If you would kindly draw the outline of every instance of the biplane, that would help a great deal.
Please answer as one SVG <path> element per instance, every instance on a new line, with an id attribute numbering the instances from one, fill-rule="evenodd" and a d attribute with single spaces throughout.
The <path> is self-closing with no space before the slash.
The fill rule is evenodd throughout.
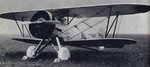
<path id="1" fill-rule="evenodd" d="M 148 12 L 150 10 L 150 6 L 149 5 L 135 4 L 112 4 L 108 5 L 100 5 L 75 7 L 63 8 L 58 8 L 48 9 L 46 8 L 42 10 L 34 10 L 10 12 L 6 13 L 1 13 L 0 16 L 2 18 L 13 20 L 15 20 L 17 26 L 22 36 L 23 37 L 17 38 L 13 38 L 13 40 L 21 41 L 23 42 L 37 44 L 39 45 L 35 46 L 31 46 L 27 49 L 26 56 L 23 57 L 23 61 L 24 60 L 31 58 L 35 58 L 41 53 L 43 49 L 49 45 L 53 46 L 53 47 L 56 51 L 59 57 L 54 60 L 56 61 L 63 60 L 67 60 L 71 57 L 69 49 L 64 46 L 70 46 L 82 48 L 99 51 L 104 48 L 123 48 L 125 44 L 126 45 L 132 44 L 136 44 L 136 40 L 128 38 L 115 38 L 119 16 L 124 15 L 126 15 L 135 14 Z M 94 35 L 86 34 L 85 31 L 86 31 L 101 23 L 101 22 L 105 20 L 106 20 L 106 29 L 103 29 L 105 33 L 98 32 L 98 33 Z M 92 18 L 92 17 L 105 18 L 97 22 L 87 22 L 88 20 Z M 82 18 L 81 22 L 77 22 L 79 23 L 73 25 L 71 24 L 72 22 L 75 18 Z M 25 31 L 27 31 L 29 37 L 26 37 Z M 92 48 L 90 47 L 95 47 L 98 49 Z M 111 35 L 111 37 L 107 36 Z"/>

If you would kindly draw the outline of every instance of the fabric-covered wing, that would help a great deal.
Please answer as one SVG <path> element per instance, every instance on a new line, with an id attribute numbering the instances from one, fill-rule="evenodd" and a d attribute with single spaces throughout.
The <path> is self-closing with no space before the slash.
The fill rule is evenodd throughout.
<path id="1" fill-rule="evenodd" d="M 112 15 L 116 15 L 116 13 L 119 13 L 121 15 L 126 15 L 131 14 L 142 13 L 146 12 L 150 10 L 150 6 L 146 5 L 134 4 L 115 4 L 113 5 L 101 5 L 89 6 L 73 7 L 69 8 L 49 9 L 45 9 L 44 11 L 48 11 L 57 16 L 61 16 L 65 17 L 70 16 L 68 17 L 73 17 L 75 16 L 76 18 L 85 17 L 99 17 L 108 16 L 109 14 L 110 9 L 112 9 L 111 14 Z M 11 15 L 14 14 L 15 16 L 17 21 L 18 20 L 22 20 L 23 17 L 24 21 L 30 21 L 31 17 L 37 12 L 39 11 L 43 11 L 44 10 L 38 10 L 36 11 L 30 11 L 20 12 L 16 12 L 1 14 L 0 17 L 7 19 L 11 19 L 14 20 L 14 17 Z"/>
<path id="2" fill-rule="evenodd" d="M 22 42 L 35 44 L 40 44 L 38 43 L 42 40 L 41 39 L 33 38 L 13 38 L 13 40 L 21 41 Z"/>
<path id="3" fill-rule="evenodd" d="M 69 16 L 74 17 L 72 16 L 77 15 L 76 17 L 81 17 L 79 16 L 84 17 L 99 17 L 108 16 L 110 11 L 110 9 L 112 9 L 111 14 L 111 16 L 116 15 L 118 12 L 120 16 L 121 15 L 126 15 L 131 14 L 142 13 L 146 12 L 150 10 L 150 6 L 146 5 L 132 4 L 116 4 L 112 5 L 104 5 L 90 6 L 84 7 L 72 8 L 68 8 L 59 10 L 57 11 L 61 13 L 59 14 L 67 13 L 65 14 L 63 15 L 66 16 L 68 15 L 67 12 L 68 10 L 69 15 Z"/>
<path id="4" fill-rule="evenodd" d="M 90 40 L 86 40 L 72 41 L 64 41 L 63 44 L 66 45 L 70 46 L 81 47 L 85 46 L 88 47 L 92 47 L 105 46 L 107 48 L 121 48 L 125 45 L 130 44 L 136 44 L 136 41 L 132 39 L 128 39 L 114 38 L 109 38 L 107 39 L 100 39 Z"/>

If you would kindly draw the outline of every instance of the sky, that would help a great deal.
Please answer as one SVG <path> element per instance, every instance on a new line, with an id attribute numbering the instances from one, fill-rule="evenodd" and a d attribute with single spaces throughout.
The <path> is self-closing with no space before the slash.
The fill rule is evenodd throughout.
<path id="1" fill-rule="evenodd" d="M 150 12 L 145 13 L 137 14 L 133 15 L 121 16 L 119 18 L 119 23 L 117 29 L 117 33 L 120 34 L 150 34 L 150 19 L 149 15 L 150 17 Z M 4 19 L 0 18 L 0 34 L 18 34 L 20 33 L 15 23 L 15 21 L 11 20 Z M 100 25 L 102 26 L 102 27 L 106 25 L 103 24 L 100 24 L 96 26 L 95 29 L 99 29 Z M 72 22 L 75 23 L 76 23 L 80 20 L 76 19 L 76 20 Z M 95 21 L 99 19 L 100 18 L 97 18 L 90 21 Z M 5 12 L 5 8 L 4 10 L 2 6 L 1 5 L 0 9 L 3 9 Z M 87 33 L 92 32 L 93 32 L 93 30 L 92 30 Z M 97 4 L 96 1 L 97 0 L 95 0 L 95 4 Z M 147 2 L 148 2 L 148 0 L 144 0 Z M 114 1 L 112 0 L 111 0 L 112 2 Z M 1 0 L 3 1 L 5 0 Z M 63 3 L 63 0 L 62 1 Z"/>

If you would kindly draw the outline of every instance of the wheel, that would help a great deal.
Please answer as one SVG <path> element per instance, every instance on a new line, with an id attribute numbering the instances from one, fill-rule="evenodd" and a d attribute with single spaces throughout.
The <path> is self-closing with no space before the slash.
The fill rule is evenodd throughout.
<path id="1" fill-rule="evenodd" d="M 70 52 L 68 48 L 65 47 L 61 47 L 63 48 L 59 49 L 58 54 L 58 58 L 62 60 L 68 60 L 71 56 L 70 57 Z"/>
<path id="2" fill-rule="evenodd" d="M 35 46 L 31 46 L 27 49 L 26 56 L 29 58 L 35 58 L 36 54 L 35 56 L 35 51 L 36 47 Z"/>

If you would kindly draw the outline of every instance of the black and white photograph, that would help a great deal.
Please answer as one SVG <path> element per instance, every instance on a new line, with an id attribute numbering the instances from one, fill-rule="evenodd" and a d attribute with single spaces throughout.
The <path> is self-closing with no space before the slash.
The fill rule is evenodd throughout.
<path id="1" fill-rule="evenodd" d="M 0 67 L 150 67 L 150 0 L 0 0 Z"/>

